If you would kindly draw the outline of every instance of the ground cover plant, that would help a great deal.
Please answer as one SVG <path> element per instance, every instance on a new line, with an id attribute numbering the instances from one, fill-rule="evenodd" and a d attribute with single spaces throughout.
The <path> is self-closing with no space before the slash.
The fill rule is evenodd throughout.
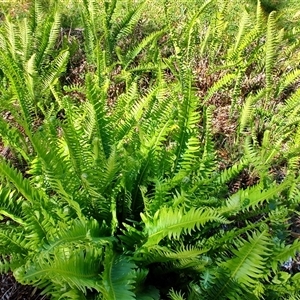
<path id="1" fill-rule="evenodd" d="M 299 33 L 282 21 L 275 11 L 266 11 L 258 1 L 255 12 L 237 7 L 237 17 L 227 16 L 233 3 L 213 0 L 194 3 L 191 9 L 183 3 L 177 7 L 172 1 L 161 1 L 163 19 L 159 25 L 147 18 L 147 1 L 100 1 L 84 0 L 76 13 L 76 19 L 68 18 L 58 0 L 49 9 L 45 10 L 42 2 L 33 1 L 25 18 L 6 15 L 0 30 L 0 130 L 2 147 L 0 163 L 0 273 L 11 272 L 19 283 L 36 287 L 52 299 L 267 299 L 299 299 L 299 283 L 298 254 L 300 247 L 298 228 L 299 190 L 299 76 Z M 180 15 L 173 14 L 178 8 Z"/>

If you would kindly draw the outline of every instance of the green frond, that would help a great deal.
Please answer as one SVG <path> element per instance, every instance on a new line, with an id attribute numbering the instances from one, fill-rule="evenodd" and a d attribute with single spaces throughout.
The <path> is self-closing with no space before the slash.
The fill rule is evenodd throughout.
<path id="1" fill-rule="evenodd" d="M 142 213 L 141 217 L 145 225 L 144 231 L 147 237 L 147 241 L 142 247 L 150 247 L 158 244 L 165 237 L 177 239 L 184 234 L 190 234 L 191 236 L 192 231 L 199 230 L 201 226 L 208 222 L 227 223 L 228 221 L 224 218 L 216 211 L 211 210 L 207 209 L 201 209 L 191 208 L 190 210 L 186 211 L 182 208 L 163 207 L 157 211 L 153 217 L 148 217 Z"/>
<path id="2" fill-rule="evenodd" d="M 0 134 L 2 141 L 3 142 L 5 146 L 11 147 L 12 150 L 19 154 L 21 154 L 23 158 L 27 161 L 29 161 L 29 156 L 30 158 L 29 152 L 28 145 L 26 142 L 24 135 L 14 126 L 13 126 L 1 118 L 0 121 Z"/>
<path id="3" fill-rule="evenodd" d="M 233 63 L 235 65 L 239 64 L 250 65 L 251 62 L 253 58 L 250 61 L 249 58 L 251 57 L 247 57 L 247 61 L 243 61 L 245 60 L 246 51 L 248 47 L 253 47 L 254 51 L 253 51 L 252 55 L 256 55 L 254 54 L 258 52 L 253 44 L 261 35 L 261 33 L 257 27 L 254 27 L 254 28 L 244 34 L 236 47 L 237 48 L 230 49 L 228 52 L 228 57 L 227 59 L 229 63 Z"/>
<path id="4" fill-rule="evenodd" d="M 223 208 L 222 211 L 225 214 L 229 212 L 233 215 L 235 211 L 243 211 L 247 210 L 252 209 L 261 205 L 265 202 L 269 202 L 272 199 L 277 196 L 283 191 L 288 188 L 291 183 L 289 179 L 285 179 L 282 183 L 278 185 L 274 184 L 270 184 L 266 189 L 263 189 L 261 185 L 256 185 L 252 187 L 248 187 L 248 188 L 244 190 L 240 190 L 229 198 L 226 203 L 226 208 Z"/>
<path id="5" fill-rule="evenodd" d="M 240 115 L 239 126 L 239 132 L 240 134 L 243 133 L 248 124 L 251 123 L 253 116 L 253 101 L 254 97 L 251 95 L 247 97 L 244 104 L 243 105 Z"/>
<path id="6" fill-rule="evenodd" d="M 103 300 L 117 300 L 121 299 L 128 300 L 132 300 L 136 298 L 133 292 L 135 278 L 135 274 L 134 270 L 135 266 L 132 262 L 128 261 L 126 258 L 120 257 L 115 254 L 111 248 L 107 248 L 105 253 L 104 264 L 104 270 L 101 276 L 101 286 L 100 290 L 102 294 Z"/>
<path id="7" fill-rule="evenodd" d="M 54 250 L 59 247 L 67 247 L 73 245 L 87 245 L 100 247 L 105 245 L 114 240 L 114 238 L 110 236 L 109 237 L 110 233 L 105 226 L 100 227 L 97 221 L 92 219 L 88 220 L 84 223 L 81 221 L 75 219 L 70 221 L 64 229 L 63 226 L 60 226 L 60 231 L 55 233 L 52 240 L 49 239 L 49 244 L 45 243 L 43 247 L 45 251 L 50 252 Z"/>
<path id="8" fill-rule="evenodd" d="M 184 293 L 174 291 L 172 288 L 169 292 L 168 296 L 169 296 L 171 300 L 185 300 L 186 298 L 184 297 Z"/>
<path id="9" fill-rule="evenodd" d="M 129 10 L 125 16 L 123 16 L 121 20 L 112 26 L 110 39 L 112 43 L 112 46 L 116 46 L 116 45 L 118 41 L 132 33 L 132 31 L 136 25 L 143 11 L 145 4 L 146 6 L 146 1 L 142 1 L 142 2 L 136 5 L 136 6 Z"/>
<path id="10" fill-rule="evenodd" d="M 180 165 L 182 161 L 182 156 L 184 152 L 189 151 L 188 146 L 189 139 L 192 147 L 196 142 L 195 136 L 197 135 L 197 127 L 200 119 L 199 106 L 199 102 L 198 98 L 194 95 L 194 91 L 192 87 L 192 80 L 191 75 L 186 65 L 182 65 L 183 70 L 179 73 L 182 78 L 182 83 L 181 81 L 182 88 L 180 97 L 183 97 L 178 107 L 178 128 L 176 136 L 175 134 L 176 146 L 175 155 L 176 159 L 174 163 L 173 172 L 175 173 L 180 170 Z M 191 149 L 192 151 L 197 150 L 198 145 L 196 148 Z"/>
<path id="11" fill-rule="evenodd" d="M 22 47 L 22 51 L 23 61 L 25 62 L 29 60 L 32 55 L 32 50 L 31 48 L 34 43 L 33 38 L 34 40 L 34 34 L 30 27 L 30 26 L 29 22 L 27 18 L 23 18 L 19 24 L 20 32 L 20 38 Z"/>
<path id="12" fill-rule="evenodd" d="M 38 191 L 32 187 L 30 182 L 28 179 L 24 178 L 22 174 L 7 163 L 2 160 L 1 162 L 0 160 L 0 171 L 2 176 L 4 175 L 7 180 L 13 184 L 20 194 L 24 195 L 23 196 L 28 202 L 33 203 L 38 202 L 36 203 L 41 203 L 42 199 L 46 199 L 45 194 L 44 196 L 42 192 Z"/>
<path id="13" fill-rule="evenodd" d="M 221 173 L 217 176 L 217 180 L 222 184 L 227 183 L 238 175 L 249 163 L 250 162 L 246 159 L 243 159 L 243 160 L 220 172 Z"/>
<path id="14" fill-rule="evenodd" d="M 256 300 L 260 299 L 256 297 L 251 290 L 242 287 L 240 284 L 230 277 L 230 275 L 223 270 L 218 270 L 218 277 L 214 278 L 214 284 L 203 291 L 200 295 L 198 294 L 197 296 L 207 300 L 212 299 L 229 300 L 227 299 L 233 300 L 237 299 L 246 300 Z"/>
<path id="15" fill-rule="evenodd" d="M 212 131 L 212 127 L 213 111 L 214 107 L 211 106 L 207 108 L 206 109 L 204 113 L 204 123 L 205 121 L 204 128 L 204 144 L 202 158 L 202 162 L 204 163 L 206 171 L 208 172 L 213 170 L 215 166 L 215 147 L 213 141 Z"/>
<path id="16" fill-rule="evenodd" d="M 260 284 L 260 280 L 264 277 L 264 271 L 265 267 L 268 263 L 268 258 L 271 256 L 272 252 L 269 234 L 265 231 L 261 232 L 255 231 L 251 234 L 253 235 L 247 234 L 247 240 L 241 239 L 237 240 L 235 249 L 230 250 L 234 256 L 234 257 L 218 264 L 221 269 L 215 269 L 215 274 L 211 279 L 209 284 L 203 291 L 206 295 L 206 299 L 212 299 L 207 297 L 213 297 L 216 299 L 258 299 L 259 292 L 253 288 L 256 287 Z"/>
<path id="17" fill-rule="evenodd" d="M 41 207 L 35 207 L 34 205 L 30 205 L 25 201 L 22 208 L 24 215 L 24 219 L 26 223 L 26 230 L 28 231 L 27 236 L 29 239 L 28 244 L 31 249 L 35 249 L 40 246 L 44 243 L 48 243 L 48 239 L 53 233 L 54 229 L 54 225 L 56 221 L 55 215 L 53 213 L 50 208 L 46 209 Z"/>
<path id="18" fill-rule="evenodd" d="M 295 83 L 295 82 L 300 76 L 300 70 L 298 69 L 294 70 L 293 70 L 284 76 L 283 77 L 280 82 L 279 86 L 277 88 L 276 95 L 279 96 L 284 90 L 290 86 Z"/>
<path id="19" fill-rule="evenodd" d="M 108 108 L 106 102 L 106 94 L 103 90 L 98 87 L 96 82 L 96 78 L 92 78 L 89 74 L 86 79 L 86 93 L 87 99 L 94 109 L 89 109 L 89 116 L 94 124 L 93 126 L 93 130 L 90 130 L 91 135 L 95 131 L 97 136 L 100 147 L 97 154 L 98 159 L 101 159 L 102 156 L 108 158 L 111 150 L 110 148 L 113 142 L 113 133 L 112 128 L 109 127 L 110 122 L 110 118 L 108 115 Z M 95 139 L 95 147 L 98 144 Z"/>
<path id="20" fill-rule="evenodd" d="M 27 134 L 30 135 L 30 129 L 32 125 L 32 118 L 34 110 L 33 106 L 34 102 L 34 99 L 32 99 L 32 96 L 29 91 L 30 89 L 29 83 L 23 70 L 14 59 L 11 54 L 0 51 L 0 68 L 9 80 L 14 96 L 18 101 L 21 107 L 21 111 L 23 115 L 24 120 L 21 124 Z"/>
<path id="21" fill-rule="evenodd" d="M 89 63 L 95 63 L 96 59 L 95 55 L 96 41 L 96 36 L 94 20 L 93 15 L 95 11 L 95 1 L 85 0 L 83 2 L 83 8 L 81 14 L 81 18 L 83 25 L 85 29 L 83 32 L 84 38 L 84 44 L 85 54 Z M 109 2 L 105 2 L 106 5 Z"/>
<path id="22" fill-rule="evenodd" d="M 290 258 L 296 257 L 295 256 L 297 252 L 298 252 L 300 248 L 300 244 L 299 240 L 296 239 L 292 244 L 278 247 L 274 249 L 274 255 L 272 258 L 272 262 L 271 264 L 272 268 L 274 271 L 278 269 L 278 264 L 282 264 Z"/>
<path id="23" fill-rule="evenodd" d="M 62 50 L 51 62 L 44 73 L 41 79 L 43 83 L 42 88 L 44 89 L 54 84 L 55 80 L 64 72 L 65 72 L 66 66 L 68 62 L 69 56 L 69 52 L 66 50 Z"/>
<path id="24" fill-rule="evenodd" d="M 102 256 L 102 249 L 82 249 L 66 248 L 61 251 L 56 251 L 53 256 L 49 256 L 42 252 L 36 254 L 32 261 L 28 261 L 25 265 L 14 270 L 14 275 L 17 280 L 24 285 L 31 284 L 44 289 L 47 291 L 47 286 L 52 285 L 53 284 L 52 288 L 56 288 L 50 292 L 56 292 L 62 289 L 66 291 L 74 290 L 78 290 L 85 294 L 90 290 L 94 289 L 100 292 L 100 275 L 100 263 Z"/>
<path id="25" fill-rule="evenodd" d="M 184 45 L 183 45 L 181 50 L 179 51 L 183 52 L 184 50 L 184 54 L 185 58 L 184 58 L 187 62 L 191 60 L 191 56 L 194 46 L 192 42 L 193 36 L 194 38 L 196 34 L 194 33 L 195 27 L 195 26 L 199 21 L 199 17 L 208 5 L 209 6 L 212 2 L 213 1 L 209 0 L 205 1 L 192 17 L 186 24 L 183 34 L 184 40 Z"/>
<path id="26" fill-rule="evenodd" d="M 30 247 L 28 244 L 28 239 L 24 238 L 22 230 L 17 228 L 11 228 L 5 229 L 1 224 L 0 229 L 0 246 L 1 256 L 5 256 L 7 255 L 11 256 L 12 261 L 11 265 L 10 263 L 6 264 L 11 268 L 13 267 L 13 261 L 14 257 L 23 256 L 23 258 L 27 255 L 29 251 L 31 251 Z M 19 266 L 23 263 L 25 262 L 22 260 Z M 15 262 L 16 264 L 17 262 L 17 258 Z"/>
<path id="27" fill-rule="evenodd" d="M 36 38 L 37 47 L 38 50 L 36 54 L 36 64 L 38 68 L 43 66 L 49 57 L 48 56 L 52 54 L 55 45 L 60 32 L 60 17 L 59 13 L 55 13 L 54 15 L 50 15 L 45 21 L 40 23 L 40 24 L 44 24 L 42 28 L 37 27 L 36 29 L 38 30 Z"/>
<path id="28" fill-rule="evenodd" d="M 267 28 L 266 55 L 266 79 L 267 99 L 268 99 L 270 91 L 272 87 L 273 83 L 273 71 L 276 61 L 276 56 L 277 38 L 278 36 L 276 26 L 276 21 L 275 16 L 276 12 L 271 12 L 269 15 L 268 20 Z"/>
<path id="29" fill-rule="evenodd" d="M 155 44 L 158 38 L 165 33 L 165 30 L 164 29 L 156 32 L 154 32 L 152 33 L 147 36 L 136 46 L 131 51 L 127 52 L 125 56 L 122 60 L 122 62 L 124 65 L 124 69 L 126 70 L 138 55 L 138 54 L 148 46 L 152 44 L 152 45 Z"/>
<path id="30" fill-rule="evenodd" d="M 297 89 L 291 96 L 286 99 L 284 107 L 279 111 L 284 115 L 293 113 L 295 111 L 299 112 L 298 111 L 300 106 L 299 99 L 300 93 L 300 89 Z"/>
<path id="31" fill-rule="evenodd" d="M 193 263 L 199 267 L 200 263 L 201 265 L 200 259 L 201 255 L 209 251 L 210 250 L 205 248 L 203 249 L 199 249 L 195 247 L 191 246 L 186 246 L 176 247 L 176 250 L 172 250 L 167 247 L 156 245 L 151 248 L 148 252 L 142 254 L 142 258 L 139 259 L 148 264 L 162 262 L 172 262 L 175 268 L 184 268 L 193 267 Z M 134 260 L 139 260 L 138 255 Z"/>
<path id="32" fill-rule="evenodd" d="M 120 170 L 120 163 L 119 159 L 118 154 L 114 146 L 111 150 L 110 156 L 108 158 L 104 163 L 102 170 L 101 168 L 102 177 L 100 181 L 100 185 L 99 190 L 103 192 L 109 190 L 111 184 L 116 178 Z"/>
<path id="33" fill-rule="evenodd" d="M 41 24 L 45 16 L 44 11 L 42 4 L 42 2 L 38 0 L 34 0 L 33 4 L 30 8 L 30 18 L 29 18 L 31 30 L 34 31 L 38 25 L 39 24 Z"/>
<path id="34" fill-rule="evenodd" d="M 256 26 L 261 32 L 264 22 L 264 18 L 265 18 L 261 3 L 261 1 L 259 0 L 257 0 L 256 15 Z"/>
<path id="35" fill-rule="evenodd" d="M 237 50 L 239 48 L 241 40 L 244 35 L 246 31 L 246 29 L 249 25 L 250 18 L 249 14 L 245 9 L 244 11 L 241 18 L 238 28 L 238 32 L 236 36 L 236 41 L 234 46 L 234 50 Z"/>
<path id="36" fill-rule="evenodd" d="M 18 223 L 16 224 L 24 225 L 24 221 L 22 219 L 22 199 L 17 197 L 18 196 L 15 191 L 7 187 L 1 185 L 0 188 L 0 220 L 4 220 L 2 219 L 7 218 L 11 221 Z"/>
<path id="37" fill-rule="evenodd" d="M 3 50 L 5 49 L 8 53 L 10 53 L 13 59 L 13 60 L 17 61 L 18 55 L 17 57 L 19 45 L 18 44 L 18 37 L 19 33 L 18 28 L 14 23 L 10 22 L 10 20 L 6 19 L 6 21 L 4 24 L 5 31 L 3 34 L 3 35 L 5 42 L 4 46 L 5 46 Z"/>
<path id="38" fill-rule="evenodd" d="M 135 106 L 136 110 L 140 104 L 138 101 L 139 92 L 138 91 L 136 81 L 130 87 L 127 92 L 119 97 L 118 102 L 114 110 L 111 118 L 112 124 L 116 124 L 114 137 L 116 141 L 124 141 L 124 137 L 130 140 L 129 136 L 127 137 L 127 135 L 132 129 L 136 123 L 135 117 L 132 113 L 132 105 L 136 102 Z"/>
<path id="39" fill-rule="evenodd" d="M 230 270 L 230 276 L 240 283 L 251 288 L 255 285 L 255 283 L 258 279 L 263 277 L 264 273 L 264 268 L 267 263 L 268 258 L 272 252 L 270 248 L 270 238 L 269 234 L 265 231 L 261 232 L 253 232 L 252 237 L 247 233 L 247 240 L 241 240 L 237 242 L 237 249 L 232 250 L 234 257 L 221 264 L 221 266 L 229 270 Z"/>
<path id="40" fill-rule="evenodd" d="M 236 74 L 232 73 L 233 74 L 227 74 L 225 75 L 213 84 L 207 92 L 204 98 L 203 102 L 206 103 L 208 102 L 213 95 L 227 85 L 230 85 L 235 78 L 236 80 Z"/>

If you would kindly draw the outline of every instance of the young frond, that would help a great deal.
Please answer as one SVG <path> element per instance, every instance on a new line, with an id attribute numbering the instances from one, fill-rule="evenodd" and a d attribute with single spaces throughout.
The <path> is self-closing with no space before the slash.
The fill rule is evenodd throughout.
<path id="1" fill-rule="evenodd" d="M 168 295 L 169 295 L 170 299 L 173 300 L 185 300 L 186 298 L 184 297 L 184 293 L 173 291 L 175 290 L 171 289 Z"/>

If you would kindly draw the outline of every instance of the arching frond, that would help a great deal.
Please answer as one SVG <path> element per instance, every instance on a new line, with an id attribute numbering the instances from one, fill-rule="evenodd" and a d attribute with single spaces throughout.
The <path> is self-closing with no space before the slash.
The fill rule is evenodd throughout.
<path id="1" fill-rule="evenodd" d="M 120 257 L 113 253 L 112 249 L 107 249 L 105 255 L 105 265 L 104 270 L 101 276 L 101 288 L 100 290 L 104 299 L 109 300 L 119 300 L 117 299 L 131 300 L 135 299 L 133 291 L 132 292 L 135 279 L 134 270 L 135 265 L 124 258 Z"/>
<path id="2" fill-rule="evenodd" d="M 219 215 L 218 212 L 207 209 L 198 209 L 192 208 L 185 212 L 183 208 L 163 207 L 154 214 L 153 218 L 148 217 L 143 214 L 141 214 L 142 219 L 145 225 L 145 233 L 148 237 L 147 241 L 144 245 L 144 247 L 150 247 L 159 243 L 162 239 L 166 237 L 178 239 L 182 234 L 191 234 L 191 232 L 197 229 L 199 230 L 205 223 L 210 222 L 227 223 L 228 221 L 224 218 Z"/>

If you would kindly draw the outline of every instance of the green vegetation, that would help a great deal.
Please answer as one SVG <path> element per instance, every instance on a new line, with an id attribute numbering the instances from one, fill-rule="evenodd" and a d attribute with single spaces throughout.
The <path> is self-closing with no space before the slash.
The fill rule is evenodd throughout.
<path id="1" fill-rule="evenodd" d="M 300 248 L 296 227 L 300 198 L 300 179 L 299 172 L 300 148 L 299 30 L 285 15 L 286 9 L 293 13 L 295 25 L 300 9 L 292 0 L 289 7 L 278 2 L 278 12 L 266 10 L 266 3 L 234 7 L 232 1 L 142 1 L 102 1 L 84 0 L 68 3 L 68 9 L 59 1 L 49 1 L 48 9 L 44 10 L 45 2 L 33 1 L 21 15 L 12 15 L 8 6 L 0 27 L 0 132 L 2 149 L 0 163 L 0 273 L 12 271 L 18 282 L 40 288 L 53 299 L 103 299 L 108 300 L 155 299 L 300 299 L 300 275 L 296 262 Z M 246 173 L 248 182 L 244 185 L 239 184 Z"/>

